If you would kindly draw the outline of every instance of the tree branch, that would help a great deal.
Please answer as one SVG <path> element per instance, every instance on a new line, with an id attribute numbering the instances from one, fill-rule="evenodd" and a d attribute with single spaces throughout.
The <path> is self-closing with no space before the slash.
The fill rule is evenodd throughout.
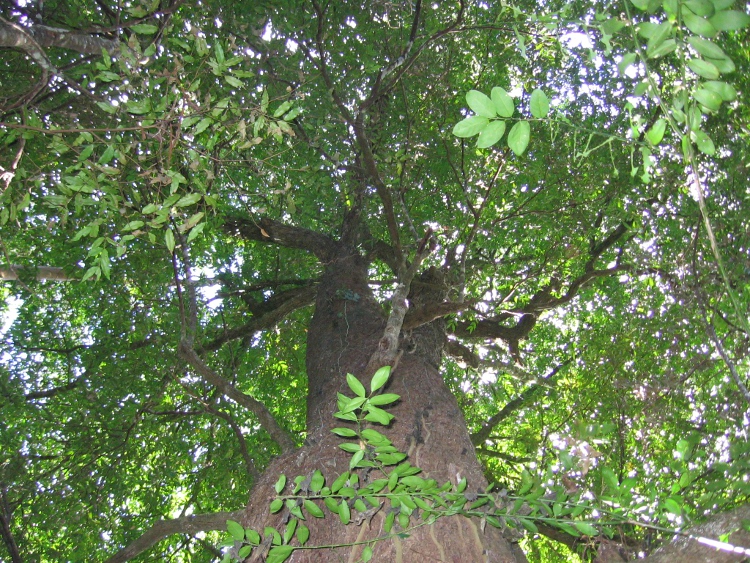
<path id="1" fill-rule="evenodd" d="M 253 317 L 249 322 L 242 326 L 229 330 L 202 346 L 197 347 L 197 352 L 214 351 L 218 349 L 224 344 L 229 341 L 249 336 L 259 331 L 271 328 L 293 311 L 306 306 L 314 302 L 317 291 L 317 285 L 301 288 L 297 288 L 275 295 L 258 307 L 262 314 Z"/>
<path id="2" fill-rule="evenodd" d="M 4 485 L 0 489 L 0 534 L 11 558 L 11 563 L 23 563 L 23 559 L 21 555 L 11 529 L 12 515 L 12 511 L 7 500 L 7 491 Z"/>
<path id="3" fill-rule="evenodd" d="M 193 535 L 199 532 L 225 530 L 227 520 L 240 520 L 244 513 L 244 509 L 235 511 L 185 516 L 170 520 L 159 520 L 147 531 L 137 539 L 104 562 L 107 563 L 124 563 L 134 558 L 170 535 L 179 534 L 188 534 Z"/>
<path id="4" fill-rule="evenodd" d="M 435 244 L 432 234 L 432 229 L 428 228 L 418 248 L 413 262 L 406 268 L 403 262 L 399 270 L 399 280 L 391 298 L 392 307 L 383 336 L 379 342 L 378 349 L 372 354 L 366 369 L 367 375 L 386 365 L 393 365 L 398 355 L 398 342 L 405 316 L 408 310 L 407 299 L 412 281 L 424 259 L 434 250 Z"/>
<path id="5" fill-rule="evenodd" d="M 310 252 L 323 262 L 330 261 L 335 254 L 336 245 L 333 239 L 316 231 L 288 225 L 268 218 L 263 218 L 257 221 L 236 217 L 225 222 L 224 229 L 227 233 L 250 240 L 276 244 L 281 246 L 303 250 Z"/>
<path id="6" fill-rule="evenodd" d="M 0 266 L 0 280 L 9 281 L 15 281 L 19 280 L 19 273 L 24 271 L 35 272 L 35 279 L 38 281 L 77 281 L 78 278 L 67 273 L 63 268 L 57 267 L 45 266 L 29 267 L 17 265 L 10 265 L 8 266 Z"/>
<path id="7" fill-rule="evenodd" d="M 267 431 L 280 447 L 283 454 L 295 450 L 295 445 L 288 432 L 281 427 L 266 406 L 255 398 L 240 391 L 228 381 L 216 373 L 203 361 L 189 344 L 183 340 L 178 346 L 178 355 L 185 361 L 208 383 L 214 386 L 226 396 L 238 404 L 246 408 L 258 418 L 262 427 Z"/>
<path id="8" fill-rule="evenodd" d="M 115 56 L 120 53 L 121 45 L 119 41 L 110 39 L 92 34 L 78 31 L 55 28 L 36 24 L 24 28 L 19 25 L 0 18 L 0 47 L 9 47 L 20 48 L 39 62 L 36 56 L 32 53 L 43 47 L 54 47 L 71 50 L 85 54 L 102 55 L 102 49 L 106 49 L 111 55 Z"/>

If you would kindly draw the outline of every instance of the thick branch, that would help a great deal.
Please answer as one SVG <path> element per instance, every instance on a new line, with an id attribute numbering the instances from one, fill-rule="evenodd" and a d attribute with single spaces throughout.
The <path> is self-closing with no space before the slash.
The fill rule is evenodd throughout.
<path id="1" fill-rule="evenodd" d="M 750 547 L 732 553 L 730 546 L 750 546 L 750 532 L 743 529 L 743 522 L 750 519 L 750 505 L 744 505 L 732 511 L 712 516 L 708 522 L 692 528 L 685 533 L 675 537 L 674 541 L 660 548 L 644 560 L 644 563 L 672 563 L 676 561 L 683 563 L 738 563 L 746 560 L 750 554 Z M 728 534 L 723 547 L 716 544 L 720 543 L 708 538 L 716 538 Z"/>
<path id="2" fill-rule="evenodd" d="M 258 306 L 256 314 L 249 322 L 242 326 L 226 331 L 221 335 L 199 348 L 200 352 L 217 350 L 224 344 L 229 341 L 249 336 L 259 331 L 271 328 L 293 311 L 311 304 L 315 299 L 317 292 L 317 285 L 301 288 L 296 288 L 273 296 L 269 300 Z"/>
<path id="3" fill-rule="evenodd" d="M 473 303 L 468 301 L 462 302 L 447 302 L 429 303 L 417 308 L 409 310 L 404 319 L 403 324 L 403 330 L 410 330 L 431 322 L 437 319 L 469 308 Z"/>
<path id="4" fill-rule="evenodd" d="M 242 392 L 211 369 L 185 341 L 181 341 L 178 350 L 179 356 L 194 368 L 196 372 L 207 382 L 215 387 L 227 397 L 244 407 L 257 416 L 261 425 L 279 445 L 284 454 L 295 449 L 295 445 L 287 431 L 282 428 L 265 405 L 254 398 Z"/>
<path id="5" fill-rule="evenodd" d="M 366 372 L 371 373 L 384 365 L 393 365 L 398 353 L 398 343 L 405 316 L 408 310 L 407 299 L 412 281 L 422 262 L 434 248 L 435 242 L 432 236 L 432 230 L 428 229 L 418 248 L 413 261 L 408 267 L 400 266 L 399 280 L 391 298 L 392 308 L 384 332 L 377 349 L 370 358 Z"/>
<path id="6" fill-rule="evenodd" d="M 11 558 L 11 563 L 24 563 L 11 529 L 12 513 L 11 509 L 6 497 L 6 490 L 4 486 L 0 490 L 0 534 Z"/>
<path id="7" fill-rule="evenodd" d="M 8 266 L 0 266 L 0 280 L 11 281 L 17 281 L 19 278 L 19 272 L 30 271 L 35 271 L 35 280 L 42 281 L 76 281 L 79 279 L 67 273 L 63 268 L 46 266 L 30 267 L 14 265 Z M 24 277 L 22 272 L 20 277 Z"/>
<path id="8" fill-rule="evenodd" d="M 119 41 L 109 39 L 89 33 L 50 27 L 42 25 L 34 25 L 27 27 L 23 27 L 8 21 L 0 19 L 0 47 L 12 47 L 21 49 L 37 60 L 35 52 L 39 47 L 56 47 L 71 50 L 85 54 L 101 55 L 102 49 L 106 49 L 110 54 L 115 55 L 119 53 L 121 46 Z"/>
<path id="9" fill-rule="evenodd" d="M 30 392 L 24 396 L 25 401 L 30 401 L 47 398 L 50 398 L 62 393 L 76 389 L 80 384 L 83 381 L 79 378 L 65 385 L 56 387 L 43 391 Z"/>
<path id="10" fill-rule="evenodd" d="M 455 340 L 447 339 L 443 350 L 449 355 L 453 356 L 462 360 L 469 366 L 475 369 L 479 367 L 481 361 L 478 355 L 466 346 Z"/>
<path id="11" fill-rule="evenodd" d="M 331 261 L 336 250 L 336 242 L 327 236 L 318 232 L 298 227 L 286 225 L 268 218 L 263 218 L 257 221 L 243 218 L 234 218 L 225 223 L 224 228 L 226 232 L 250 240 L 276 244 L 281 246 L 303 250 L 310 252 L 323 262 Z"/>
<path id="12" fill-rule="evenodd" d="M 134 558 L 167 537 L 174 534 L 187 534 L 194 535 L 200 532 L 225 530 L 227 520 L 238 520 L 243 517 L 244 509 L 232 512 L 224 512 L 186 516 L 170 520 L 159 520 L 146 532 L 133 542 L 105 561 L 105 563 L 124 563 Z"/>

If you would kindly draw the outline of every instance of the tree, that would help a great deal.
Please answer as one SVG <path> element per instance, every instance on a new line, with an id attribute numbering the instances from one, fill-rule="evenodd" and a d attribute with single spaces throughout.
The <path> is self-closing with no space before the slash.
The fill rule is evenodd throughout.
<path id="1" fill-rule="evenodd" d="M 4 328 L 0 531 L 10 561 L 165 559 L 208 561 L 221 556 L 216 533 L 231 520 L 260 533 L 256 554 L 294 561 L 367 560 L 395 561 L 556 561 L 648 552 L 681 529 L 728 510 L 719 533 L 742 545 L 747 485 L 748 222 L 743 210 L 749 112 L 743 102 L 748 62 L 746 15 L 725 1 L 517 4 L 390 2 L 205 2 L 199 7 L 168 0 L 113 6 L 97 0 L 45 1 L 4 6 L 0 19 L 3 75 L 0 236 L 4 258 Z M 333 428 L 355 428 L 334 417 L 360 381 L 366 390 L 381 367 L 391 366 L 386 392 L 399 401 L 367 412 L 369 421 L 407 458 L 395 485 L 414 468 L 462 497 L 457 513 L 493 497 L 477 517 L 446 516 L 422 526 L 408 488 L 389 487 L 398 497 L 370 507 L 339 499 L 338 513 L 316 518 L 324 503 L 307 499 L 318 470 L 329 487 L 353 462 Z M 354 493 L 382 475 L 361 465 L 345 483 Z M 291 502 L 270 516 L 267 507 L 281 490 Z M 269 525 L 282 531 L 298 526 L 274 544 Z M 688 542 L 693 556 L 721 559 Z M 589 538 L 617 525 L 617 536 Z M 363 440 L 360 460 L 375 454 Z"/>

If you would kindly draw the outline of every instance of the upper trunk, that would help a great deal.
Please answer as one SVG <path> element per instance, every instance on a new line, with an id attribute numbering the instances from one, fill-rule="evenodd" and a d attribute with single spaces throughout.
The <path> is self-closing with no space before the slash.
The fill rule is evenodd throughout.
<path id="1" fill-rule="evenodd" d="M 309 328 L 307 350 L 308 390 L 307 443 L 301 450 L 275 460 L 254 489 L 248 507 L 246 525 L 258 530 L 269 525 L 279 528 L 285 515 L 268 516 L 268 503 L 274 497 L 273 485 L 281 472 L 291 479 L 298 475 L 310 475 L 316 469 L 321 470 L 329 484 L 348 468 L 350 456 L 338 447 L 343 440 L 330 432 L 331 428 L 346 425 L 332 416 L 336 409 L 337 391 L 351 395 L 346 383 L 346 373 L 352 373 L 367 385 L 372 374 L 363 372 L 377 347 L 385 325 L 384 313 L 367 285 L 367 263 L 354 251 L 343 246 L 335 259 L 328 263 L 318 293 L 314 315 Z M 401 395 L 400 401 L 387 410 L 396 417 L 388 429 L 378 428 L 402 451 L 408 454 L 409 463 L 423 469 L 422 476 L 434 479 L 441 483 L 466 478 L 472 491 L 484 492 L 487 484 L 471 443 L 463 416 L 454 397 L 441 378 L 439 366 L 444 338 L 443 321 L 435 321 L 412 331 L 404 345 L 405 350 L 394 368 L 386 391 Z M 516 562 L 526 560 L 518 549 L 507 542 L 499 530 L 488 526 L 481 532 L 479 523 L 460 516 L 455 516 L 409 531 L 409 537 L 378 541 L 373 547 L 375 561 L 414 561 Z M 328 514 L 325 519 L 308 519 L 306 525 L 311 529 L 309 545 L 348 544 L 384 536 L 383 524 L 389 508 L 385 507 L 360 525 L 342 525 L 337 516 Z M 290 561 L 358 561 L 363 545 L 333 549 L 297 550 Z M 441 290 L 439 280 L 431 279 L 415 286 L 427 291 L 413 292 L 410 302 L 418 304 Z M 367 479 L 383 478 L 374 471 L 367 475 Z M 419 522 L 413 514 L 411 525 Z"/>

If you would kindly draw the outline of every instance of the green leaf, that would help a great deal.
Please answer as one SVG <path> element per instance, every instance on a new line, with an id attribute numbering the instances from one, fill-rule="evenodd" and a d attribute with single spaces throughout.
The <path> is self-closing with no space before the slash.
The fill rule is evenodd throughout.
<path id="1" fill-rule="evenodd" d="M 689 12 L 685 11 L 683 13 L 683 21 L 685 25 L 691 32 L 704 37 L 713 37 L 717 35 L 718 31 L 714 25 L 707 19 L 703 17 L 697 16 Z"/>
<path id="2" fill-rule="evenodd" d="M 245 537 L 246 541 L 255 546 L 259 545 L 261 540 L 260 535 L 255 530 L 247 528 L 249 529 L 245 529 Z"/>
<path id="3" fill-rule="evenodd" d="M 301 522 L 298 526 L 296 531 L 297 539 L 301 546 L 304 546 L 307 542 L 309 538 L 310 534 L 309 528 L 303 524 Z"/>
<path id="4" fill-rule="evenodd" d="M 519 121 L 512 127 L 507 139 L 508 146 L 518 156 L 522 155 L 525 151 L 528 145 L 530 138 L 530 124 L 526 121 Z"/>
<path id="5" fill-rule="evenodd" d="M 464 476 L 459 482 L 456 488 L 456 492 L 461 493 L 466 489 L 468 482 Z"/>
<path id="6" fill-rule="evenodd" d="M 280 117 L 289 110 L 292 106 L 292 102 L 288 100 L 279 105 L 277 109 L 275 111 L 273 115 L 273 117 L 278 118 Z"/>
<path id="7" fill-rule="evenodd" d="M 148 24 L 135 24 L 130 26 L 129 26 L 131 30 L 138 34 L 146 35 L 150 35 L 155 33 L 158 31 L 158 27 L 156 25 Z"/>
<path id="8" fill-rule="evenodd" d="M 506 128 L 505 121 L 497 120 L 489 123 L 480 133 L 478 137 L 477 144 L 477 148 L 486 148 L 492 146 L 502 138 Z"/>
<path id="9" fill-rule="evenodd" d="M 647 55 L 651 57 L 654 51 L 662 45 L 671 35 L 674 29 L 672 22 L 666 21 L 658 25 L 648 40 L 647 47 Z"/>
<path id="10" fill-rule="evenodd" d="M 165 242 L 168 249 L 170 253 L 174 251 L 175 245 L 175 239 L 174 234 L 172 230 L 168 228 L 165 233 Z"/>
<path id="11" fill-rule="evenodd" d="M 344 413 L 351 413 L 355 410 L 362 406 L 363 403 L 367 400 L 366 397 L 356 397 L 349 399 L 344 407 L 341 412 Z"/>
<path id="12" fill-rule="evenodd" d="M 699 59 L 689 59 L 687 62 L 688 67 L 697 74 L 702 77 L 710 80 L 714 80 L 719 77 L 720 74 L 718 68 L 712 63 Z"/>
<path id="13" fill-rule="evenodd" d="M 278 512 L 283 508 L 284 504 L 282 500 L 277 498 L 272 501 L 269 506 L 269 509 L 272 514 Z"/>
<path id="14" fill-rule="evenodd" d="M 352 469 L 359 467 L 360 462 L 363 460 L 365 454 L 364 450 L 360 450 L 355 452 L 352 457 L 349 464 L 349 468 Z"/>
<path id="15" fill-rule="evenodd" d="M 606 485 L 613 491 L 617 491 L 619 487 L 619 481 L 616 475 L 611 469 L 607 467 L 602 467 L 602 476 Z M 653 144 L 659 144 L 658 143 Z"/>
<path id="16" fill-rule="evenodd" d="M 274 490 L 275 490 L 277 494 L 280 494 L 283 490 L 286 484 L 287 480 L 286 476 L 283 474 L 281 474 L 278 479 L 274 486 Z"/>
<path id="17" fill-rule="evenodd" d="M 347 373 L 346 378 L 347 383 L 350 389 L 359 397 L 366 397 L 366 392 L 365 388 L 362 384 L 353 374 Z"/>
<path id="18" fill-rule="evenodd" d="M 95 103 L 98 107 L 104 111 L 109 114 L 115 114 L 117 110 L 117 108 L 109 103 L 107 102 L 99 101 Z"/>
<path id="19" fill-rule="evenodd" d="M 625 27 L 625 23 L 618 19 L 614 18 L 610 18 L 601 22 L 599 24 L 603 34 L 606 35 L 614 35 L 624 27 Z"/>
<path id="20" fill-rule="evenodd" d="M 724 102 L 725 101 L 730 102 L 735 100 L 737 95 L 733 86 L 725 82 L 719 81 L 709 81 L 702 84 L 705 88 L 718 94 Z"/>
<path id="21" fill-rule="evenodd" d="M 324 514 L 321 508 L 316 505 L 315 503 L 308 499 L 304 499 L 303 503 L 305 510 L 315 518 L 323 518 Z"/>
<path id="22" fill-rule="evenodd" d="M 676 50 L 677 46 L 677 42 L 673 39 L 668 39 L 662 43 L 654 49 L 648 52 L 648 57 L 654 59 L 659 58 L 668 54 Z"/>
<path id="23" fill-rule="evenodd" d="M 371 392 L 374 393 L 383 387 L 387 381 L 390 376 L 391 370 L 391 366 L 384 366 L 379 368 L 373 376 L 370 384 Z"/>
<path id="24" fill-rule="evenodd" d="M 383 393 L 385 394 L 376 395 L 372 396 L 369 401 L 369 404 L 378 406 L 390 404 L 400 399 L 400 395 L 392 393 Z"/>
<path id="25" fill-rule="evenodd" d="M 688 0 L 683 3 L 687 8 L 695 14 L 699 16 L 704 16 L 708 17 L 712 16 L 715 12 L 715 8 L 712 2 L 708 0 Z"/>
<path id="26" fill-rule="evenodd" d="M 288 522 L 284 532 L 283 539 L 283 543 L 288 544 L 293 537 L 299 520 L 295 518 L 291 518 Z"/>
<path id="27" fill-rule="evenodd" d="M 231 75 L 228 74 L 224 76 L 224 80 L 231 86 L 235 87 L 236 88 L 243 88 L 245 85 L 241 80 Z"/>
<path id="28" fill-rule="evenodd" d="M 349 523 L 351 514 L 350 513 L 350 508 L 348 504 L 347 500 L 343 499 L 339 506 L 339 515 L 341 522 L 345 525 Z"/>
<path id="29" fill-rule="evenodd" d="M 179 199 L 175 204 L 176 207 L 184 207 L 192 205 L 196 203 L 202 199 L 202 195 L 198 193 L 192 193 L 184 196 Z"/>
<path id="30" fill-rule="evenodd" d="M 705 132 L 701 131 L 694 132 L 695 141 L 696 145 L 700 151 L 707 155 L 711 156 L 715 154 L 715 147 L 713 142 L 709 136 Z"/>
<path id="31" fill-rule="evenodd" d="M 353 430 L 349 428 L 344 428 L 338 427 L 340 428 L 335 428 L 331 430 L 332 432 L 333 433 L 341 437 L 353 437 L 357 436 L 357 433 Z"/>
<path id="32" fill-rule="evenodd" d="M 371 444 L 375 446 L 390 445 L 391 442 L 382 434 L 375 430 L 370 428 L 365 428 L 367 429 L 362 430 L 362 437 L 366 440 Z"/>
<path id="33" fill-rule="evenodd" d="M 712 58 L 722 59 L 727 57 L 723 50 L 716 44 L 709 40 L 694 36 L 688 36 L 687 41 L 697 52 L 705 57 Z"/>
<path id="34" fill-rule="evenodd" d="M 206 130 L 213 122 L 213 119 L 209 117 L 205 117 L 199 121 L 194 130 L 194 134 L 199 134 Z"/>
<path id="35" fill-rule="evenodd" d="M 387 426 L 391 421 L 394 417 L 389 413 L 379 408 L 373 406 L 368 409 L 368 413 L 366 414 L 365 419 L 371 422 L 376 422 L 383 425 Z"/>
<path id="36" fill-rule="evenodd" d="M 396 513 L 394 512 L 389 512 L 387 516 L 386 517 L 383 528 L 385 533 L 390 533 L 395 519 Z"/>
<path id="37" fill-rule="evenodd" d="M 750 23 L 750 16 L 744 12 L 733 10 L 727 10 L 716 13 L 709 21 L 713 27 L 721 31 L 737 30 L 742 29 Z"/>
<path id="38" fill-rule="evenodd" d="M 663 508 L 672 513 L 678 516 L 681 515 L 681 508 L 679 504 L 672 498 L 667 498 L 662 504 Z"/>
<path id="39" fill-rule="evenodd" d="M 147 100 L 140 101 L 130 101 L 125 104 L 125 108 L 127 112 L 138 115 L 147 114 L 151 109 L 150 102 Z"/>
<path id="40" fill-rule="evenodd" d="M 494 87 L 491 92 L 491 99 L 498 115 L 502 117 L 511 117 L 516 109 L 512 98 L 502 87 Z"/>
<path id="41" fill-rule="evenodd" d="M 488 118 L 492 118 L 496 117 L 496 108 L 492 100 L 485 94 L 476 90 L 470 90 L 466 95 L 466 100 L 470 108 L 479 116 L 483 116 Z"/>
<path id="42" fill-rule="evenodd" d="M 239 541 L 243 541 L 245 537 L 245 532 L 244 528 L 240 524 L 235 521 L 231 520 L 227 520 L 227 530 L 234 540 Z"/>
<path id="43" fill-rule="evenodd" d="M 733 62 L 729 57 L 726 57 L 722 59 L 707 59 L 707 61 L 713 64 L 717 68 L 720 73 L 725 74 L 734 72 L 736 67 Z"/>
<path id="44" fill-rule="evenodd" d="M 331 492 L 335 494 L 342 488 L 349 478 L 350 474 L 347 470 L 337 478 L 331 486 Z"/>
<path id="45" fill-rule="evenodd" d="M 693 95 L 694 99 L 707 108 L 712 111 L 718 111 L 722 102 L 721 96 L 717 93 L 706 88 L 700 88 Z"/>
<path id="46" fill-rule="evenodd" d="M 290 545 L 282 545 L 280 546 L 276 546 L 271 548 L 266 559 L 266 563 L 282 563 L 287 560 L 296 548 Z"/>
<path id="47" fill-rule="evenodd" d="M 369 562 L 372 558 L 373 554 L 372 548 L 369 546 L 365 546 L 362 551 L 361 558 L 362 562 L 365 563 Z"/>
<path id="48" fill-rule="evenodd" d="M 354 413 L 350 412 L 343 413 L 341 412 L 336 412 L 338 413 L 334 413 L 334 416 L 340 419 L 349 421 L 353 422 L 357 422 L 358 421 L 357 417 Z"/>
<path id="49" fill-rule="evenodd" d="M 252 553 L 253 547 L 254 546 L 248 545 L 243 545 L 238 551 L 238 556 L 240 560 L 244 560 L 246 558 Z"/>
<path id="50" fill-rule="evenodd" d="M 648 10 L 649 4 L 649 0 L 630 0 L 633 5 L 638 9 L 642 11 L 644 11 Z"/>
<path id="51" fill-rule="evenodd" d="M 467 138 L 478 134 L 486 127 L 489 122 L 489 118 L 482 116 L 473 116 L 464 119 L 456 124 L 453 129 L 453 135 L 454 135 L 460 138 Z"/>
<path id="52" fill-rule="evenodd" d="M 540 89 L 536 89 L 531 93 L 530 104 L 530 110 L 533 117 L 541 119 L 547 117 L 550 109 L 550 103 L 545 93 Z"/>
<path id="53" fill-rule="evenodd" d="M 321 491 L 325 483 L 324 477 L 319 470 L 315 470 L 313 473 L 310 484 L 310 489 L 313 493 L 317 493 Z"/>
<path id="54" fill-rule="evenodd" d="M 339 448 L 349 453 L 355 453 L 361 450 L 361 446 L 359 444 L 349 443 L 344 443 L 339 445 Z"/>
<path id="55" fill-rule="evenodd" d="M 659 118 L 654 124 L 646 133 L 646 137 L 649 142 L 650 143 L 655 146 L 659 144 L 662 140 L 665 133 L 667 124 L 666 120 Z M 608 471 L 612 471 L 605 468 Z"/>

